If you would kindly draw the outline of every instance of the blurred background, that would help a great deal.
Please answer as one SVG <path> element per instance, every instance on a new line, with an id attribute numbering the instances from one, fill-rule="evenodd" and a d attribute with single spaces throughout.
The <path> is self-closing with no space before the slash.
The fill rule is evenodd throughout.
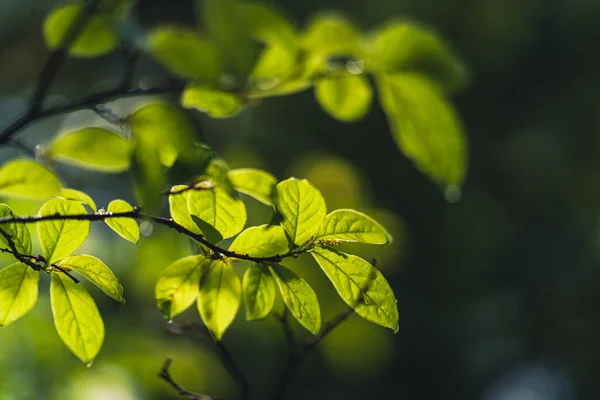
<path id="1" fill-rule="evenodd" d="M 301 27 L 315 12 L 336 9 L 367 30 L 395 16 L 409 16 L 427 24 L 443 35 L 471 69 L 471 85 L 453 99 L 469 136 L 470 168 L 460 201 L 452 203 L 397 150 L 380 107 L 373 107 L 366 120 L 346 125 L 327 116 L 316 103 L 312 91 L 267 101 L 228 120 L 210 120 L 199 115 L 202 140 L 214 146 L 232 167 L 263 167 L 282 179 L 292 175 L 310 179 L 324 194 L 329 210 L 350 207 L 366 212 L 382 222 L 395 238 L 387 247 L 352 246 L 355 252 L 376 262 L 397 293 L 401 325 L 397 335 L 353 316 L 328 337 L 303 362 L 289 390 L 289 399 L 406 399 L 563 400 L 600 398 L 600 67 L 600 2 L 595 0 L 269 0 Z M 205 334 L 175 335 L 157 310 L 153 295 L 156 278 L 165 265 L 191 252 L 189 244 L 180 234 L 147 225 L 138 247 L 122 240 L 101 224 L 94 224 L 91 237 L 79 251 L 98 256 L 114 270 L 124 286 L 127 303 L 122 307 L 92 287 L 91 291 L 102 312 L 107 332 L 103 349 L 91 368 L 86 368 L 61 344 L 53 326 L 45 276 L 38 303 L 28 315 L 0 332 L 0 400 L 51 399 L 104 400 L 178 399 L 177 394 L 156 376 L 166 356 L 173 357 L 173 378 L 191 390 L 233 400 L 237 388 L 222 366 Z M 6 126 L 21 112 L 47 54 L 41 35 L 42 18 L 59 1 L 3 0 L 0 4 L 0 126 Z M 253 398 L 268 398 L 286 359 L 283 334 L 275 318 L 247 323 L 241 311 L 223 341 L 253 383 Z M 91 61 L 69 59 L 55 83 L 50 103 L 115 85 L 120 65 L 118 54 Z M 101 208 L 115 198 L 132 199 L 128 176 L 92 173 L 58 165 L 54 169 L 69 186 L 89 193 Z M 149 0 L 140 2 L 139 19 L 144 27 L 168 21 L 193 22 L 190 1 Z M 344 309 L 327 280 L 310 257 L 287 264 L 316 287 L 325 319 Z M 44 145 L 59 131 L 97 117 L 86 111 L 33 124 L 20 135 L 27 143 Z M 265 222 L 269 210 L 247 198 L 251 225 Z M 161 75 L 157 65 L 144 61 L 139 69 L 142 80 Z M 20 214 L 34 214 L 40 203 L 8 202 Z M 200 322 L 194 308 L 176 319 L 177 323 Z M 2 162 L 18 155 L 17 151 L 1 149 Z M 2 256 L 0 266 L 8 265 L 10 258 Z M 295 324 L 297 335 L 308 334 Z"/>

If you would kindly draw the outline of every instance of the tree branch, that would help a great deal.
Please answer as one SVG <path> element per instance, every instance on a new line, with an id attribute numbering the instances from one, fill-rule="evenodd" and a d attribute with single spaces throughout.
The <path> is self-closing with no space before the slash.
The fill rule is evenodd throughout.
<path id="1" fill-rule="evenodd" d="M 218 400 L 217 397 L 199 394 L 189 391 L 174 381 L 170 374 L 169 369 L 171 365 L 173 360 L 171 358 L 167 358 L 164 363 L 158 375 L 161 379 L 165 380 L 168 384 L 176 390 L 179 395 L 193 400 Z"/>

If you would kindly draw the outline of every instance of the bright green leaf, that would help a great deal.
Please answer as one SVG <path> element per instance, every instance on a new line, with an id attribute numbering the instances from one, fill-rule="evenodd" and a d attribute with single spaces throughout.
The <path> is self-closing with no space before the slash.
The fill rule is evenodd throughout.
<path id="1" fill-rule="evenodd" d="M 300 40 L 300 45 L 307 51 L 313 53 L 327 56 L 330 55 L 345 55 L 343 56 L 357 55 L 361 54 L 360 37 L 358 30 L 354 27 L 352 23 L 342 16 L 334 14 L 323 14 L 318 16 L 310 22 Z"/>
<path id="2" fill-rule="evenodd" d="M 246 306 L 246 320 L 255 320 L 267 317 L 271 311 L 273 307 L 276 295 L 274 282 L 272 277 L 264 267 L 253 263 L 246 271 L 243 278 L 243 293 Z"/>
<path id="3" fill-rule="evenodd" d="M 132 143 L 128 141 L 120 135 L 116 133 L 103 128 L 91 127 L 59 135 L 50 145 L 48 149 L 49 158 L 86 169 L 114 173 L 125 171 L 129 168 Z"/>
<path id="4" fill-rule="evenodd" d="M 51 306 L 56 329 L 62 341 L 81 361 L 87 364 L 92 362 L 101 348 L 104 338 L 104 326 L 101 316 L 93 299 L 82 285 L 75 283 L 67 276 L 61 273 L 54 273 L 51 280 L 50 291 Z"/>
<path id="5" fill-rule="evenodd" d="M 32 250 L 32 244 L 29 230 L 24 223 L 11 222 L 11 223 L 0 224 L 0 227 L 5 233 L 9 235 L 17 251 L 22 254 L 31 254 Z M 10 207 L 5 204 L 0 204 L 0 219 L 17 217 Z M 8 245 L 8 240 L 5 236 L 0 234 L 0 243 Z"/>
<path id="6" fill-rule="evenodd" d="M 352 122 L 362 119 L 369 111 L 373 96 L 371 87 L 365 76 L 355 75 L 347 75 L 338 77 L 324 78 L 318 80 L 315 86 L 315 92 L 317 100 L 321 106 L 328 114 L 337 119 L 346 122 Z"/>
<path id="7" fill-rule="evenodd" d="M 136 203 L 140 205 L 144 211 L 151 214 L 156 212 L 160 208 L 161 198 L 164 182 L 164 171 L 161 162 L 159 150 L 150 143 L 139 139 L 136 143 L 132 158 L 131 175 L 133 180 Z"/>
<path id="8" fill-rule="evenodd" d="M 279 84 L 279 81 L 286 78 L 296 70 L 297 66 L 297 53 L 295 49 L 291 51 L 288 47 L 275 45 L 267 47 L 262 51 L 250 76 L 252 80 L 253 85 L 262 88 L 267 88 Z"/>
<path id="9" fill-rule="evenodd" d="M 284 231 L 279 225 L 262 225 L 248 228 L 240 233 L 234 240 L 229 249 L 239 254 L 247 254 L 256 257 L 267 257 L 285 254 L 288 248 L 288 242 Z"/>
<path id="10" fill-rule="evenodd" d="M 83 192 L 78 190 L 67 188 L 62 188 L 58 195 L 61 197 L 66 199 L 78 201 L 84 204 L 89 206 L 92 211 L 96 212 L 97 208 L 95 202 L 90 196 Z"/>
<path id="11" fill-rule="evenodd" d="M 71 219 L 69 220 L 50 220 L 42 221 L 37 223 L 37 229 L 42 251 L 47 263 L 51 264 L 64 258 L 69 255 L 80 246 L 84 243 L 89 234 L 90 226 L 90 221 Z M 43 204 L 38 213 L 39 216 L 60 215 L 86 215 L 85 207 L 80 202 L 57 198 L 53 198 Z"/>
<path id="12" fill-rule="evenodd" d="M 188 208 L 188 197 L 191 191 L 186 189 L 189 187 L 186 185 L 176 185 L 171 188 L 171 190 L 174 194 L 169 194 L 169 205 L 171 218 L 180 225 L 192 232 L 198 234 L 202 233 L 190 215 Z M 176 192 L 186 190 L 179 193 Z"/>
<path id="13" fill-rule="evenodd" d="M 202 255 L 193 255 L 177 260 L 165 268 L 160 275 L 156 283 L 155 292 L 158 307 L 162 312 L 165 318 L 169 320 L 184 311 L 193 304 L 198 295 L 201 276 L 205 267 L 210 264 L 211 260 Z"/>
<path id="14" fill-rule="evenodd" d="M 381 273 L 369 263 L 359 257 L 347 254 L 328 248 L 316 248 L 311 253 L 330 280 L 343 300 L 355 310 L 357 314 L 371 322 L 392 329 L 394 333 L 398 331 L 398 313 L 397 302 L 392 289 Z"/>
<path id="15" fill-rule="evenodd" d="M 3 165 L 0 169 L 0 196 L 36 200 L 45 200 L 53 196 L 58 194 L 61 189 L 61 183 L 52 172 L 34 161 L 27 159 L 14 159 Z"/>
<path id="16" fill-rule="evenodd" d="M 240 306 L 241 286 L 240 281 L 230 265 L 226 261 L 218 260 L 210 264 L 205 272 L 201 281 L 200 290 L 197 303 L 200 314 L 207 327 L 213 334 L 217 340 L 221 340 L 225 331 L 233 321 Z"/>
<path id="17" fill-rule="evenodd" d="M 115 232 L 125 239 L 133 243 L 137 243 L 140 235 L 138 223 L 132 218 L 124 217 L 122 218 L 109 218 L 105 219 L 106 224 Z M 114 200 L 109 203 L 107 210 L 108 213 L 117 213 L 132 212 L 134 209 L 130 204 L 123 200 Z"/>
<path id="18" fill-rule="evenodd" d="M 459 120 L 453 109 L 433 82 L 423 76 L 414 74 L 381 74 L 377 79 L 381 104 L 386 114 L 395 140 L 403 153 L 414 162 L 421 171 L 428 175 L 436 182 L 443 185 L 448 185 L 452 184 L 460 186 L 463 182 L 467 166 L 467 143 Z"/>
<path id="19" fill-rule="evenodd" d="M 315 293 L 308 283 L 288 269 L 278 264 L 270 264 L 269 269 L 278 286 L 284 302 L 291 313 L 300 323 L 303 326 L 313 334 L 317 334 L 320 330 L 321 326 L 321 319 L 320 308 L 317 297 Z"/>
<path id="20" fill-rule="evenodd" d="M 229 171 L 228 176 L 235 190 L 250 196 L 267 205 L 272 205 L 272 199 L 277 181 L 276 178 L 269 173 L 258 169 L 244 168 Z"/>
<path id="21" fill-rule="evenodd" d="M 123 289 L 117 278 L 114 274 L 102 261 L 95 257 L 90 255 L 75 255 L 64 258 L 57 264 L 66 269 L 71 269 L 81 274 L 97 286 L 109 296 L 119 302 L 123 302 Z"/>
<path id="22" fill-rule="evenodd" d="M 255 39 L 267 44 L 277 44 L 291 48 L 295 47 L 296 41 L 296 30 L 290 22 L 276 11 L 270 7 L 249 2 L 238 2 L 235 5 L 236 11 L 249 34 Z"/>
<path id="23" fill-rule="evenodd" d="M 0 327 L 4 327 L 25 315 L 36 303 L 38 295 L 39 272 L 35 271 L 27 265 L 21 263 L 17 263 L 0 270 Z"/>
<path id="24" fill-rule="evenodd" d="M 69 52 L 72 56 L 81 57 L 95 57 L 103 55 L 112 51 L 118 46 L 119 42 L 118 33 L 109 16 L 101 13 L 95 13 L 90 19 L 70 48 Z M 54 9 L 47 17 L 44 23 L 43 29 L 45 41 L 50 49 L 56 49 L 62 46 L 63 39 L 73 24 L 77 24 L 81 14 L 84 12 L 81 5 L 77 4 L 67 4 Z"/>
<path id="25" fill-rule="evenodd" d="M 319 191 L 306 180 L 299 180 L 295 178 L 291 178 L 279 183 L 276 187 L 277 195 L 276 202 L 277 208 L 283 216 L 281 224 L 291 241 L 297 245 L 301 245 L 307 242 L 314 235 L 326 216 L 326 206 L 323 198 Z"/>
<path id="26" fill-rule="evenodd" d="M 315 240 L 331 240 L 347 242 L 355 242 L 373 244 L 386 244 L 391 242 L 391 237 L 387 231 L 378 223 L 373 219 L 365 214 L 351 209 L 340 209 L 334 211 L 326 216 L 325 220 L 315 236 Z"/>
<path id="27" fill-rule="evenodd" d="M 193 108 L 205 113 L 214 118 L 223 118 L 232 116 L 241 110 L 244 103 L 241 97 L 235 93 L 219 90 L 203 84 L 189 84 L 184 90 L 181 97 L 181 103 L 184 108 Z"/>

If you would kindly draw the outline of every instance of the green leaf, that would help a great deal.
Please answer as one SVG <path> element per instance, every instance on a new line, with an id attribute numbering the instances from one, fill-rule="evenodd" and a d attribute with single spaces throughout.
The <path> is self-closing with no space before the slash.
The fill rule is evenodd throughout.
<path id="1" fill-rule="evenodd" d="M 119 38 L 116 29 L 108 15 L 100 13 L 96 13 L 81 31 L 72 45 L 69 50 L 70 55 L 85 58 L 101 56 L 114 50 L 119 45 Z M 51 49 L 56 49 L 62 46 L 63 39 L 73 24 L 77 24 L 81 14 L 84 12 L 79 4 L 69 4 L 55 8 L 47 17 L 43 27 L 44 36 L 47 46 Z"/>
<path id="2" fill-rule="evenodd" d="M 310 240 L 324 220 L 326 215 L 326 206 L 323 198 L 319 191 L 306 180 L 299 180 L 295 178 L 291 178 L 279 183 L 276 187 L 277 195 L 276 204 L 283 217 L 281 224 L 291 241 L 293 243 L 300 246 Z"/>
<path id="3" fill-rule="evenodd" d="M 241 292 L 241 285 L 239 279 L 231 267 L 226 261 L 221 260 L 217 260 L 210 264 L 203 276 L 200 287 L 200 291 L 197 304 L 200 314 L 207 327 L 213 334 L 217 340 L 221 340 L 225 331 L 233 321 L 239 308 Z"/>
<path id="4" fill-rule="evenodd" d="M 433 82 L 423 76 L 414 74 L 381 74 L 377 79 L 381 104 L 387 116 L 394 138 L 402 152 L 415 163 L 418 168 L 436 182 L 443 185 L 461 185 L 465 176 L 467 165 L 467 143 L 459 120 L 453 109 Z"/>
<path id="5" fill-rule="evenodd" d="M 297 66 L 297 52 L 295 48 L 292 50 L 285 46 L 274 45 L 265 48 L 260 54 L 255 66 L 250 76 L 255 86 L 261 88 L 278 85 L 279 81 L 285 79 L 295 71 Z"/>
<path id="6" fill-rule="evenodd" d="M 190 215 L 197 217 L 196 224 L 200 223 L 199 227 L 208 240 L 214 243 L 220 241 L 219 236 L 225 239 L 236 235 L 242 230 L 246 222 L 246 210 L 243 202 L 229 193 L 226 189 L 221 186 L 216 186 L 210 189 L 198 190 L 190 191 L 187 202 L 188 208 Z M 209 231 L 212 226 L 218 233 Z"/>
<path id="7" fill-rule="evenodd" d="M 91 127 L 59 135 L 50 145 L 48 149 L 49 158 L 65 163 L 87 169 L 111 173 L 116 173 L 124 171 L 129 168 L 132 143 L 128 141 L 117 133 L 101 128 Z"/>
<path id="8" fill-rule="evenodd" d="M 272 277 L 265 268 L 257 264 L 252 264 L 246 271 L 243 278 L 243 293 L 246 306 L 246 320 L 255 320 L 267 317 L 271 311 L 273 307 L 276 295 L 274 282 Z"/>
<path id="9" fill-rule="evenodd" d="M 220 63 L 217 52 L 212 42 L 201 36 L 197 32 L 181 27 L 169 26 L 153 29 L 150 33 L 147 41 L 149 49 L 152 55 L 161 65 L 174 74 L 185 79 L 195 80 L 199 79 L 217 82 L 221 71 Z"/>
<path id="10" fill-rule="evenodd" d="M 258 169 L 245 168 L 228 171 L 228 176 L 235 190 L 250 196 L 259 201 L 267 205 L 272 205 L 272 200 L 277 181 L 275 177 L 267 172 Z"/>
<path id="11" fill-rule="evenodd" d="M 239 112 L 243 106 L 244 102 L 240 96 L 234 93 L 221 90 L 202 84 L 194 84 L 187 85 L 182 94 L 181 99 L 182 106 L 186 108 L 193 108 L 205 113 L 214 118 L 223 118 L 232 116 Z"/>
<path id="12" fill-rule="evenodd" d="M 397 301 L 391 288 L 381 273 L 369 263 L 359 257 L 340 252 L 327 248 L 316 248 L 311 253 L 330 280 L 343 300 L 355 310 L 357 314 L 371 322 L 392 329 L 395 334 L 398 330 L 398 314 Z"/>
<path id="13" fill-rule="evenodd" d="M 234 240 L 229 249 L 240 254 L 247 254 L 256 257 L 267 257 L 285 254 L 288 248 L 288 242 L 284 231 L 279 225 L 262 225 L 248 228 L 240 233 Z"/>
<path id="14" fill-rule="evenodd" d="M 71 269 L 81 274 L 87 279 L 93 283 L 109 296 L 119 302 L 124 302 L 123 293 L 123 289 L 117 278 L 114 274 L 102 261 L 95 257 L 90 255 L 75 255 L 64 258 L 57 264 L 66 269 Z"/>
<path id="15" fill-rule="evenodd" d="M 343 16 L 334 14 L 323 14 L 318 16 L 310 22 L 300 39 L 300 44 L 302 48 L 309 52 L 326 56 L 331 55 L 360 55 L 362 52 L 360 45 L 360 35 L 356 27 Z"/>
<path id="16" fill-rule="evenodd" d="M 170 321 L 174 317 L 184 311 L 193 304 L 197 297 L 199 292 L 200 280 L 205 266 L 211 263 L 211 260 L 202 255 L 193 255 L 177 260 L 165 268 L 157 279 L 155 290 L 155 296 L 157 300 L 157 306 L 162 312 L 165 318 Z"/>
<path id="17" fill-rule="evenodd" d="M 74 283 L 69 277 L 61 273 L 54 273 L 51 280 L 50 291 L 51 306 L 56 329 L 61 339 L 71 352 L 87 365 L 92 362 L 101 348 L 104 338 L 104 326 L 101 316 L 93 299 L 82 285 Z"/>
<path id="18" fill-rule="evenodd" d="M 292 48 L 296 46 L 296 30 L 292 24 L 284 17 L 272 8 L 266 6 L 248 2 L 238 2 L 234 3 L 236 12 L 239 16 L 248 33 L 255 39 L 267 44 L 276 44 Z"/>
<path id="19" fill-rule="evenodd" d="M 213 151 L 208 146 L 195 144 L 195 145 L 181 152 L 178 156 L 175 162 L 167 171 L 166 177 L 168 183 L 189 182 L 194 182 L 199 174 L 199 171 L 204 171 L 215 156 Z"/>
<path id="20" fill-rule="evenodd" d="M 188 230 L 197 234 L 202 234 L 201 230 L 192 218 L 188 210 L 188 197 L 191 191 L 192 190 L 186 190 L 180 193 L 170 194 L 169 199 L 170 215 L 173 220 Z M 188 189 L 188 185 L 176 185 L 171 188 L 171 192 L 176 192 L 181 190 Z"/>
<path id="21" fill-rule="evenodd" d="M 325 220 L 315 236 L 315 240 L 331 240 L 347 242 L 355 242 L 373 244 L 385 244 L 390 243 L 392 239 L 389 233 L 378 223 L 373 219 L 365 214 L 351 209 L 340 209 L 334 211 L 326 216 Z"/>
<path id="22" fill-rule="evenodd" d="M 316 99 L 323 109 L 331 116 L 341 121 L 347 122 L 351 122 L 359 120 L 365 117 L 369 110 L 371 105 L 373 95 L 371 86 L 364 76 L 356 75 L 347 75 L 338 77 L 323 78 L 317 81 L 315 88 Z"/>
<path id="23" fill-rule="evenodd" d="M 43 255 L 49 265 L 66 257 L 84 243 L 89 234 L 90 226 L 90 221 L 70 219 L 72 220 L 52 220 L 42 221 L 37 223 L 37 229 Z M 38 212 L 38 216 L 61 215 L 86 215 L 85 208 L 79 202 L 57 198 L 53 198 L 44 203 Z"/>
<path id="24" fill-rule="evenodd" d="M 96 204 L 92 198 L 84 192 L 73 189 L 67 188 L 62 188 L 58 195 L 63 198 L 70 200 L 78 201 L 84 204 L 89 206 L 92 211 L 96 212 L 97 210 Z"/>
<path id="25" fill-rule="evenodd" d="M 308 283 L 288 269 L 278 264 L 270 264 L 269 269 L 278 286 L 284 302 L 291 313 L 299 322 L 303 326 L 312 333 L 316 334 L 320 331 L 321 325 L 321 319 L 320 308 L 317 297 L 315 293 Z"/>
<path id="26" fill-rule="evenodd" d="M 19 253 L 29 255 L 32 251 L 32 244 L 29 230 L 25 223 L 12 222 L 8 223 L 0 224 L 0 228 L 9 235 L 16 248 Z M 0 204 L 0 219 L 17 217 L 10 207 L 5 204 Z M 0 243 L 8 245 L 8 240 L 5 236 L 0 234 Z"/>
<path id="27" fill-rule="evenodd" d="M 133 153 L 131 169 L 131 175 L 133 180 L 136 203 L 140 205 L 145 212 L 152 214 L 160 209 L 161 195 L 164 183 L 164 172 L 160 158 L 159 150 L 150 143 L 141 140 L 137 142 Z"/>
<path id="28" fill-rule="evenodd" d="M 34 161 L 27 159 L 14 159 L 3 165 L 0 169 L 0 196 L 25 199 L 38 200 L 45 200 L 53 196 L 58 194 L 61 189 L 61 183 L 52 172 Z"/>
<path id="29" fill-rule="evenodd" d="M 111 218 L 105 219 L 106 224 L 115 232 L 125 239 L 133 243 L 138 243 L 140 233 L 138 223 L 132 218 L 124 217 L 122 218 Z M 116 213 L 131 212 L 135 209 L 130 204 L 123 200 L 114 200 L 109 203 L 107 210 L 108 213 Z"/>
<path id="30" fill-rule="evenodd" d="M 462 62 L 439 36 L 433 32 L 418 24 L 405 21 L 395 21 L 385 25 L 374 33 L 368 45 L 372 53 L 367 60 L 368 68 L 376 72 L 412 72 L 425 75 L 446 90 L 455 91 L 465 86 L 468 78 L 467 70 Z"/>
<path id="31" fill-rule="evenodd" d="M 28 311 L 32 309 L 36 302 L 38 297 L 38 291 L 39 273 L 23 263 L 17 263 L 0 270 L 0 327 L 5 327 L 25 315 Z"/>

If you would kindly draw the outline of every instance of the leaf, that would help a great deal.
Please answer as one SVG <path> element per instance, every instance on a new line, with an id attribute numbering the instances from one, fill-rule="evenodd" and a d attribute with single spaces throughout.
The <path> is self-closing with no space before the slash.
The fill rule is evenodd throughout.
<path id="1" fill-rule="evenodd" d="M 19 253 L 27 255 L 31 254 L 32 250 L 31 236 L 26 224 L 15 222 L 0 224 L 0 229 L 9 235 L 16 249 Z M 5 204 L 0 204 L 0 219 L 17 217 L 10 207 Z M 4 235 L 0 234 L 0 243 L 8 245 L 8 240 Z"/>
<path id="2" fill-rule="evenodd" d="M 199 227 L 208 240 L 214 243 L 219 241 L 236 235 L 242 230 L 246 222 L 246 209 L 243 202 L 239 199 L 234 197 L 225 189 L 221 186 L 216 186 L 210 189 L 190 191 L 187 202 L 189 214 L 196 217 L 199 221 L 195 220 L 196 224 L 200 223 Z M 207 228 L 213 227 L 217 232 L 210 232 Z"/>
<path id="3" fill-rule="evenodd" d="M 277 182 L 276 178 L 267 172 L 258 169 L 245 168 L 228 171 L 228 176 L 235 190 L 250 196 L 259 201 L 267 205 L 272 205 L 272 198 L 275 191 L 275 187 Z"/>
<path id="4" fill-rule="evenodd" d="M 81 361 L 87 364 L 92 362 L 101 348 L 104 338 L 104 326 L 101 316 L 93 299 L 82 285 L 74 283 L 68 276 L 60 273 L 53 273 L 50 288 L 50 295 L 52 311 L 56 329 L 60 338 L 73 354 L 77 356 Z"/>
<path id="5" fill-rule="evenodd" d="M 65 258 L 58 263 L 62 268 L 71 269 L 81 274 L 87 279 L 99 287 L 102 291 L 115 300 L 119 302 L 124 302 L 123 293 L 123 289 L 117 278 L 114 274 L 102 261 L 95 257 L 90 255 L 73 255 Z"/>
<path id="6" fill-rule="evenodd" d="M 381 74 L 377 79 L 381 104 L 387 116 L 393 136 L 402 152 L 415 163 L 417 167 L 434 181 L 445 186 L 453 184 L 460 186 L 464 179 L 467 166 L 467 143 L 458 118 L 451 106 L 446 100 L 440 90 L 429 80 L 422 76 L 414 74 Z"/>
<path id="7" fill-rule="evenodd" d="M 315 86 L 315 93 L 317 101 L 326 112 L 333 117 L 341 121 L 347 122 L 351 122 L 359 120 L 365 117 L 370 108 L 372 100 L 372 89 L 369 83 L 365 77 L 358 75 L 346 75 L 344 76 L 319 79 Z"/>
<path id="8" fill-rule="evenodd" d="M 285 79 L 295 71 L 297 66 L 297 52 L 295 48 L 291 50 L 287 46 L 274 45 L 265 48 L 260 54 L 255 66 L 250 75 L 254 85 L 261 88 L 278 85 L 279 81 Z"/>
<path id="9" fill-rule="evenodd" d="M 455 91 L 465 86 L 468 79 L 467 69 L 462 62 L 439 36 L 430 30 L 418 24 L 406 21 L 394 21 L 386 24 L 371 35 L 372 39 L 367 43 L 372 53 L 367 60 L 368 67 L 376 72 L 385 72 L 389 73 L 402 72 L 410 72 L 422 74 L 428 77 L 446 90 Z"/>
<path id="10" fill-rule="evenodd" d="M 157 300 L 157 305 L 167 320 L 171 319 L 185 310 L 192 305 L 198 296 L 200 281 L 204 267 L 211 263 L 211 260 L 202 255 L 194 255 L 177 260 L 165 268 L 157 279 L 155 290 L 155 296 Z"/>
<path id="11" fill-rule="evenodd" d="M 221 70 L 218 54 L 210 40 L 201 36 L 196 32 L 192 30 L 180 27 L 172 26 L 166 26 L 153 29 L 149 35 L 147 41 L 149 49 L 152 55 L 161 65 L 174 74 L 185 79 L 195 80 L 199 79 L 207 81 L 218 82 Z"/>
<path id="12" fill-rule="evenodd" d="M 267 44 L 276 44 L 290 48 L 296 47 L 296 30 L 292 24 L 284 17 L 272 8 L 266 6 L 248 2 L 235 2 L 235 11 L 239 16 L 248 33 L 255 39 Z"/>
<path id="13" fill-rule="evenodd" d="M 340 209 L 334 211 L 326 216 L 325 220 L 315 236 L 315 240 L 332 240 L 348 242 L 355 242 L 373 244 L 385 244 L 390 243 L 392 239 L 389 233 L 378 223 L 373 219 L 365 214 L 352 209 Z"/>
<path id="14" fill-rule="evenodd" d="M 285 234 L 282 228 L 277 225 L 262 225 L 248 228 L 240 233 L 229 247 L 229 250 L 234 251 L 239 254 L 247 254 L 254 257 L 267 257 L 285 254 L 288 248 L 288 242 Z"/>
<path id="15" fill-rule="evenodd" d="M 116 173 L 124 171 L 128 169 L 130 164 L 130 155 L 132 148 L 132 143 L 128 141 L 117 133 L 101 128 L 91 127 L 59 135 L 50 145 L 48 149 L 48 154 L 51 159 L 90 170 L 112 173 Z"/>
<path id="16" fill-rule="evenodd" d="M 132 218 L 124 217 L 122 218 L 109 218 L 105 219 L 106 224 L 115 232 L 125 239 L 133 243 L 138 243 L 140 233 L 138 223 Z M 130 204 L 123 200 L 114 200 L 109 203 L 107 210 L 108 213 L 116 213 L 131 212 L 135 210 Z"/>
<path id="17" fill-rule="evenodd" d="M 284 302 L 289 310 L 299 323 L 312 333 L 316 334 L 320 331 L 321 323 L 320 307 L 315 293 L 308 283 L 288 269 L 278 264 L 270 264 L 269 269 L 278 286 Z"/>
<path id="18" fill-rule="evenodd" d="M 229 264 L 222 260 L 217 260 L 210 264 L 203 276 L 201 283 L 197 304 L 202 319 L 208 328 L 213 334 L 217 340 L 221 340 L 225 331 L 233 321 L 239 308 L 241 292 L 241 285 L 239 279 Z"/>
<path id="19" fill-rule="evenodd" d="M 97 209 L 96 204 L 92 198 L 84 192 L 73 189 L 67 188 L 62 188 L 58 195 L 63 198 L 70 200 L 74 200 L 89 206 L 92 211 L 96 213 Z"/>
<path id="20" fill-rule="evenodd" d="M 100 56 L 112 51 L 119 45 L 119 38 L 115 27 L 112 23 L 109 16 L 101 13 L 96 13 L 89 20 L 86 25 L 80 32 L 76 39 L 69 49 L 69 54 L 77 57 L 88 58 Z M 73 24 L 77 24 L 81 14 L 83 13 L 82 6 L 75 4 L 68 4 L 56 8 L 49 14 L 44 22 L 43 30 L 46 43 L 50 49 L 56 49 L 62 46 L 63 39 Z"/>
<path id="21" fill-rule="evenodd" d="M 134 186 L 134 194 L 136 198 L 136 203 L 140 205 L 145 212 L 152 214 L 159 210 L 161 199 L 161 194 L 164 182 L 164 171 L 160 159 L 159 151 L 150 143 L 141 140 L 137 142 L 133 153 L 131 169 L 131 174 Z"/>
<path id="22" fill-rule="evenodd" d="M 327 248 L 316 248 L 311 253 L 330 280 L 343 300 L 355 310 L 357 314 L 371 322 L 392 329 L 395 334 L 398 330 L 398 314 L 397 301 L 391 288 L 381 273 L 369 263 L 359 257 L 340 252 Z"/>
<path id="23" fill-rule="evenodd" d="M 193 108 L 206 113 L 211 117 L 216 118 L 223 118 L 232 116 L 239 112 L 243 106 L 243 102 L 240 96 L 234 93 L 212 88 L 212 87 L 202 84 L 195 84 L 188 84 L 182 93 L 181 100 L 182 106 L 186 108 Z"/>
<path id="24" fill-rule="evenodd" d="M 267 317 L 271 311 L 273 307 L 276 295 L 274 282 L 272 277 L 265 268 L 257 264 L 252 264 L 246 271 L 243 278 L 243 293 L 246 306 L 246 320 L 255 320 Z"/>
<path id="25" fill-rule="evenodd" d="M 0 196 L 15 198 L 37 200 L 45 200 L 59 193 L 61 189 L 61 183 L 52 172 L 34 161 L 27 159 L 22 158 L 9 161 L 0 168 Z"/>
<path id="26" fill-rule="evenodd" d="M 276 186 L 277 196 L 276 204 L 283 217 L 281 224 L 293 244 L 300 245 L 305 243 L 314 235 L 326 216 L 326 207 L 325 202 L 319 191 L 306 180 L 299 180 L 295 178 L 291 178 L 281 182 Z"/>
<path id="27" fill-rule="evenodd" d="M 0 327 L 5 327 L 23 316 L 32 309 L 36 302 L 38 297 L 38 291 L 39 273 L 26 265 L 21 263 L 17 263 L 0 270 Z"/>
<path id="28" fill-rule="evenodd" d="M 321 14 L 312 20 L 308 25 L 305 31 L 300 38 L 300 44 L 302 48 L 309 52 L 326 56 L 331 55 L 352 55 L 359 56 L 362 52 L 360 45 L 360 35 L 356 27 L 343 16 L 335 14 Z"/>
<path id="29" fill-rule="evenodd" d="M 170 214 L 172 219 L 177 223 L 193 233 L 200 234 L 202 233 L 200 229 L 193 220 L 188 210 L 188 197 L 191 191 L 192 190 L 186 190 L 180 193 L 170 194 L 169 199 Z M 171 188 L 171 192 L 178 192 L 176 191 L 187 189 L 188 185 L 176 185 Z"/>
<path id="30" fill-rule="evenodd" d="M 90 221 L 70 219 L 72 220 L 52 220 L 42 221 L 37 223 L 37 229 L 41 247 L 45 259 L 49 265 L 66 257 L 84 243 L 89 234 L 90 226 Z M 79 202 L 57 198 L 53 198 L 44 203 L 38 212 L 38 216 L 61 215 L 86 215 L 85 208 Z"/>
<path id="31" fill-rule="evenodd" d="M 178 156 L 173 165 L 169 167 L 166 174 L 166 178 L 168 183 L 187 182 L 193 182 L 199 174 L 199 171 L 204 171 L 210 162 L 215 156 L 213 151 L 207 146 L 194 144 L 193 146 L 181 152 Z"/>

